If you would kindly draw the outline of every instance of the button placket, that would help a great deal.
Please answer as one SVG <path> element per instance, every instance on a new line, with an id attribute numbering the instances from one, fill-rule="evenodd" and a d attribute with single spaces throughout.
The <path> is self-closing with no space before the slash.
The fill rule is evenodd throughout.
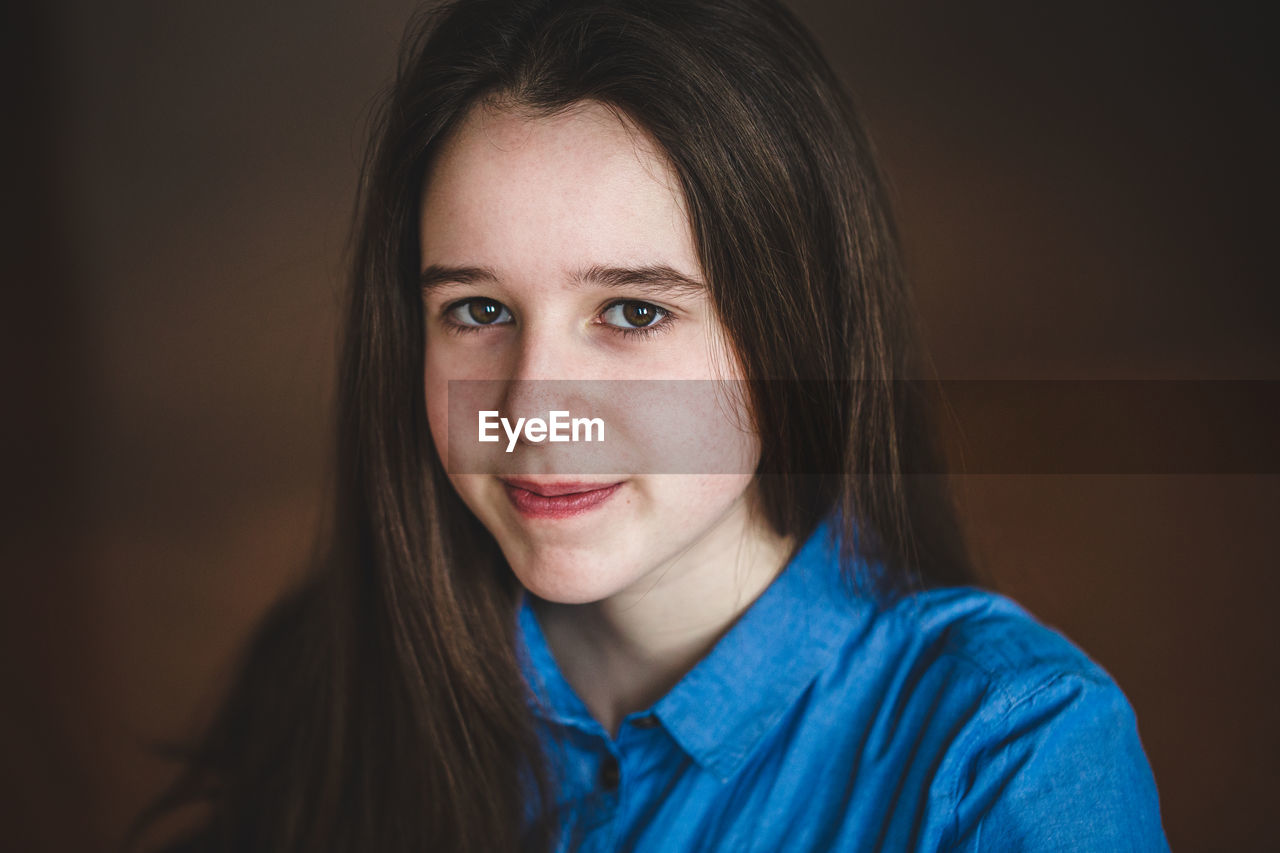
<path id="1" fill-rule="evenodd" d="M 611 754 L 607 754 L 602 762 L 598 774 L 598 782 L 601 789 L 609 793 L 615 793 L 620 783 L 621 772 L 618 760 Z"/>
<path id="2" fill-rule="evenodd" d="M 621 807 L 621 767 L 619 757 L 610 749 L 606 748 L 601 756 L 595 775 L 591 828 L 579 847 L 574 848 L 579 853 L 613 853 L 616 849 L 617 822 Z"/>

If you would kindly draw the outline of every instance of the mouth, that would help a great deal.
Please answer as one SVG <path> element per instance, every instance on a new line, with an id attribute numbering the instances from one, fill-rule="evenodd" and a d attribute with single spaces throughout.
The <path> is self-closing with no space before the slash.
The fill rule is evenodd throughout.
<path id="1" fill-rule="evenodd" d="M 507 495 L 514 508 L 524 517 L 551 519 L 572 517 L 591 511 L 606 502 L 623 486 L 625 482 L 599 483 L 576 481 L 537 481 L 520 478 L 501 478 Z"/>

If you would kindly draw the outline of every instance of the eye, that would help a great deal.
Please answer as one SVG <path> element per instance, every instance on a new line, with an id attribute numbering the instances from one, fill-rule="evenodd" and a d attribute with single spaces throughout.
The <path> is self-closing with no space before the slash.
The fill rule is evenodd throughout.
<path id="1" fill-rule="evenodd" d="M 607 307 L 601 316 L 605 323 L 624 331 L 643 329 L 655 327 L 668 317 L 668 312 L 652 304 L 640 301 L 628 300 L 616 302 Z"/>
<path id="2" fill-rule="evenodd" d="M 502 303 L 486 298 L 471 298 L 456 303 L 448 308 L 445 313 L 445 319 L 459 329 L 475 329 L 481 327 L 510 323 L 513 319 L 509 310 Z"/>

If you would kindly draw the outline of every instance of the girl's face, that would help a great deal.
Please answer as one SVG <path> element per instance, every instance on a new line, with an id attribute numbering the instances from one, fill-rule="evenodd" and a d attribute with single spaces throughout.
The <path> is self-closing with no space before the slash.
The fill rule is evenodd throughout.
<path id="1" fill-rule="evenodd" d="M 548 118 L 487 106 L 476 107 L 442 146 L 427 180 L 420 209 L 425 337 L 424 379 L 429 424 L 440 459 L 448 460 L 449 380 L 490 380 L 474 385 L 508 390 L 492 406 L 511 421 L 574 406 L 538 397 L 539 384 L 512 380 L 592 380 L 582 387 L 615 387 L 599 380 L 741 380 L 706 291 L 681 190 L 669 166 L 646 135 L 600 104 L 587 103 Z M 570 604 L 598 601 L 663 582 L 677 559 L 748 528 L 753 469 L 760 450 L 743 409 L 722 418 L 701 417 L 696 430 L 678 425 L 690 406 L 638 404 L 619 381 L 616 394 L 594 394 L 592 416 L 625 433 L 642 452 L 646 434 L 658 445 L 670 440 L 670 428 L 685 429 L 695 454 L 725 460 L 720 474 L 648 473 L 641 466 L 627 474 L 587 475 L 570 455 L 589 445 L 518 442 L 522 476 L 449 470 L 449 478 L 463 500 L 493 535 L 521 583 L 540 598 Z M 509 442 L 500 427 L 498 448 Z M 640 383 L 651 390 L 664 383 Z"/>

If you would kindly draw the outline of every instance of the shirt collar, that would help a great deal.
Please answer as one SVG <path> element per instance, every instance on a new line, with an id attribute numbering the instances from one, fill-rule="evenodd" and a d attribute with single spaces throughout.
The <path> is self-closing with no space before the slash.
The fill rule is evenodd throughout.
<path id="1" fill-rule="evenodd" d="M 843 580 L 831 523 L 822 522 L 774 580 L 727 631 L 707 655 L 650 709 L 671 735 L 700 766 L 726 782 L 815 679 L 859 622 L 859 600 Z M 525 653 L 521 659 L 535 695 L 531 706 L 543 718 L 597 733 L 604 731 L 563 677 L 546 642 L 526 594 L 520 605 L 519 622 Z"/>

